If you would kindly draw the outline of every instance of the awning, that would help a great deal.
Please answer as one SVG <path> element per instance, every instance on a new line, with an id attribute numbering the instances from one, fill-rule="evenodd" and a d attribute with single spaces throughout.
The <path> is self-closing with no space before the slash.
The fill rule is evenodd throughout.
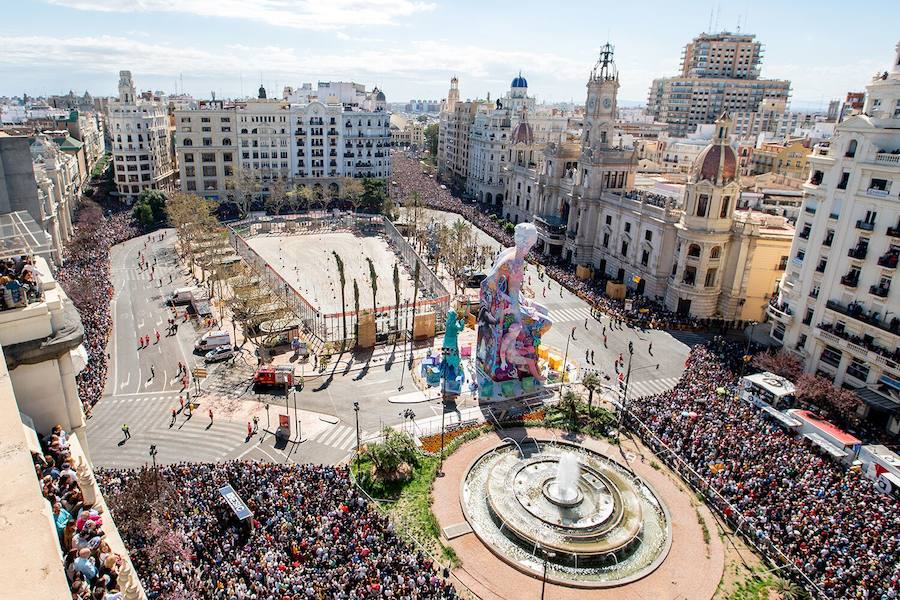
<path id="1" fill-rule="evenodd" d="M 829 454 L 836 458 L 843 458 L 847 455 L 846 451 L 829 442 L 816 433 L 805 433 L 804 436 L 816 445 Z"/>
<path id="2" fill-rule="evenodd" d="M 900 382 L 886 375 L 882 375 L 879 380 L 879 383 L 882 383 L 896 390 L 900 391 Z"/>
<path id="3" fill-rule="evenodd" d="M 786 427 L 791 428 L 797 428 L 801 426 L 802 422 L 781 412 L 769 405 L 765 405 L 761 409 L 770 415 Z"/>
<path id="4" fill-rule="evenodd" d="M 900 404 L 888 397 L 876 391 L 869 388 L 859 388 L 854 391 L 862 401 L 871 407 L 880 411 L 885 412 L 890 415 L 900 415 Z"/>

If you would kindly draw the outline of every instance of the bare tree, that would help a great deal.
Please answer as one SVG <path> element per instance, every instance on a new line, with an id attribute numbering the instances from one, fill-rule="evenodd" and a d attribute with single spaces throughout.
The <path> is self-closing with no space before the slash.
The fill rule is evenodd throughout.
<path id="1" fill-rule="evenodd" d="M 363 185 L 358 179 L 351 177 L 345 177 L 341 179 L 341 186 L 343 197 L 352 207 L 355 214 L 365 190 Z"/>
<path id="2" fill-rule="evenodd" d="M 266 208 L 270 210 L 276 215 L 281 214 L 284 207 L 288 204 L 289 196 L 286 186 L 283 179 L 276 179 L 270 184 L 268 194 L 266 198 Z"/>
<path id="3" fill-rule="evenodd" d="M 230 183 L 235 193 L 235 201 L 242 217 L 248 214 L 253 202 L 259 195 L 261 188 L 260 182 L 252 171 L 239 167 L 234 173 L 231 179 Z"/>

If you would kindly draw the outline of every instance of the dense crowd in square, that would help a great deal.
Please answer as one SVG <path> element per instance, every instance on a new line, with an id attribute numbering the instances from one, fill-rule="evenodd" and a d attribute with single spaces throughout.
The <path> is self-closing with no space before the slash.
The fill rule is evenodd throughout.
<path id="1" fill-rule="evenodd" d="M 686 362 L 685 371 L 677 387 L 662 394 L 642 398 L 631 405 L 629 410 L 657 437 L 641 436 L 662 457 L 668 456 L 663 444 L 706 480 L 693 482 L 703 488 L 707 482 L 717 494 L 706 493 L 707 500 L 713 504 L 755 544 L 767 550 L 772 545 L 821 589 L 827 598 L 842 599 L 892 600 L 900 597 L 900 502 L 876 489 L 873 482 L 858 471 L 846 469 L 803 438 L 793 436 L 772 419 L 732 393 L 737 380 L 736 370 L 743 353 L 742 345 L 718 340 L 715 345 L 694 347 Z"/>
<path id="2" fill-rule="evenodd" d="M 135 505 L 152 509 L 164 528 L 179 539 L 187 551 L 163 568 L 153 568 L 152 554 L 157 551 L 144 528 L 119 523 L 139 576 L 150 598 L 211 598 L 227 600 L 295 600 L 306 599 L 351 600 L 374 599 L 417 600 L 458 598 L 455 590 L 431 559 L 412 548 L 398 536 L 389 520 L 357 492 L 346 467 L 305 464 L 276 464 L 234 461 L 223 463 L 179 463 L 159 467 L 158 475 L 168 492 L 164 507 L 154 508 L 154 487 L 146 484 L 146 470 L 98 470 L 97 475 L 114 516 L 120 506 Z M 218 490 L 229 483 L 254 515 L 240 522 Z"/>

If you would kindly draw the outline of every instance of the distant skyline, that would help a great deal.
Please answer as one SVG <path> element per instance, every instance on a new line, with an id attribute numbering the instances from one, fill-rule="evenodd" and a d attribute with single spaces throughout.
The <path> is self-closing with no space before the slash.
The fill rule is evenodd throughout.
<path id="1" fill-rule="evenodd" d="M 520 69 L 529 82 L 529 93 L 542 101 L 584 101 L 586 79 L 603 42 L 612 42 L 621 82 L 619 97 L 623 104 L 644 103 L 653 78 L 677 75 L 683 46 L 702 31 L 737 30 L 754 34 L 765 46 L 762 77 L 792 80 L 792 107 L 824 109 L 830 99 L 843 98 L 847 91 L 862 90 L 876 71 L 889 69 L 900 26 L 900 14 L 885 10 L 875 18 L 855 18 L 852 7 L 837 1 L 698 3 L 647 1 L 640 4 L 587 2 L 547 3 L 524 0 L 513 5 L 465 0 L 450 2 L 413 0 L 33 0 L 6 5 L 0 31 L 0 95 L 47 95 L 89 91 L 98 96 L 115 95 L 119 69 L 130 69 L 140 90 L 182 91 L 198 98 L 254 96 L 261 82 L 272 96 L 280 97 L 283 86 L 323 80 L 351 80 L 384 90 L 389 102 L 445 98 L 451 75 L 459 77 L 461 98 L 503 95 Z"/>

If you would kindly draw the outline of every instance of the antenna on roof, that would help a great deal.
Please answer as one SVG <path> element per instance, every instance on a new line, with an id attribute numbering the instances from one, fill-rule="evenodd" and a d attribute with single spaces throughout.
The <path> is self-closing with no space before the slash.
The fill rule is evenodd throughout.
<path id="1" fill-rule="evenodd" d="M 713 21 L 713 15 L 714 9 L 712 8 L 711 7 L 709 20 L 707 30 L 708 33 L 712 33 Z"/>
<path id="2" fill-rule="evenodd" d="M 719 22 L 720 8 L 720 4 L 717 4 L 716 9 L 715 25 L 715 29 L 718 34 L 719 31 Z"/>
<path id="3" fill-rule="evenodd" d="M 741 29 L 741 15 L 739 14 L 737 19 L 736 32 L 739 33 L 740 33 Z"/>

